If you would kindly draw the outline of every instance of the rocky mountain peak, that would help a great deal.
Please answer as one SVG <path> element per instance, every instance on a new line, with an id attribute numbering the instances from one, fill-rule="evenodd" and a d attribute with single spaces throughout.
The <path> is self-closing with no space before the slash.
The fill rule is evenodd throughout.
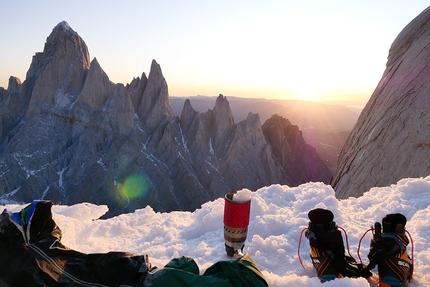
<path id="1" fill-rule="evenodd" d="M 55 27 L 47 39 L 43 52 L 36 53 L 33 57 L 32 62 L 26 76 L 26 80 L 29 85 L 28 90 L 31 94 L 30 104 L 27 113 L 29 117 L 41 111 L 41 109 L 48 109 L 56 104 L 58 95 L 75 94 L 80 92 L 85 81 L 86 73 L 90 66 L 88 49 L 85 43 L 79 35 L 64 21 Z"/>
<path id="2" fill-rule="evenodd" d="M 67 45 L 69 47 L 75 46 L 82 64 L 85 68 L 89 68 L 90 64 L 90 61 L 88 49 L 85 43 L 81 37 L 72 29 L 66 21 L 62 21 L 54 27 L 51 33 L 47 38 L 44 48 L 43 52 L 36 53 L 31 64 L 30 68 L 27 73 L 26 78 L 37 77 L 46 66 L 52 59 L 60 48 L 65 49 Z M 67 51 L 62 51 L 63 54 Z M 69 45 L 66 44 L 70 41 Z"/>
<path id="3" fill-rule="evenodd" d="M 197 113 L 197 111 L 195 111 L 191 104 L 191 101 L 188 99 L 186 99 L 184 103 L 183 109 L 180 118 L 182 123 L 183 122 L 188 122 L 192 121 L 192 120 Z"/>
<path id="4" fill-rule="evenodd" d="M 9 93 L 18 92 L 19 88 L 20 84 L 21 86 L 21 80 L 16 77 L 11 76 L 9 79 L 8 84 L 7 93 Z"/>
<path id="5" fill-rule="evenodd" d="M 430 65 L 428 60 L 430 56 L 430 9 L 426 9 L 406 26 L 396 38 L 390 49 L 386 68 L 379 83 L 365 107 L 344 146 L 339 157 L 337 170 L 331 182 L 338 198 L 347 198 L 351 196 L 359 196 L 372 187 L 385 186 L 395 183 L 401 179 L 409 177 L 422 177 L 430 174 L 430 166 L 428 162 L 428 156 L 430 152 L 430 116 L 428 112 L 430 108 L 430 79 L 429 75 Z"/>
<path id="6" fill-rule="evenodd" d="M 216 146 L 220 145 L 224 145 L 222 139 L 225 138 L 225 135 L 231 132 L 233 128 L 234 124 L 234 120 L 230 106 L 227 98 L 220 94 L 216 100 L 212 115 L 213 125 L 213 130 L 216 131 L 214 138 L 214 142 Z"/>
<path id="7" fill-rule="evenodd" d="M 79 36 L 76 31 L 74 31 L 66 21 L 61 21 L 63 22 L 58 23 L 53 29 L 50 35 L 48 36 L 46 44 L 46 50 L 44 51 L 48 51 L 50 47 L 54 46 L 56 42 L 57 43 L 61 44 L 68 40 L 72 39 L 74 37 Z"/>
<path id="8" fill-rule="evenodd" d="M 221 116 L 225 116 L 229 117 L 232 113 L 231 114 L 231 109 L 228 101 L 226 97 L 225 97 L 221 94 L 220 93 L 216 100 L 214 108 L 215 113 Z"/>
<path id="9" fill-rule="evenodd" d="M 86 77 L 83 87 L 76 100 L 76 104 L 81 103 L 85 103 L 89 105 L 92 109 L 98 110 L 102 109 L 103 106 L 107 99 L 112 96 L 114 89 L 114 84 L 110 81 L 108 76 L 103 70 L 95 57 L 92 62 L 89 70 Z"/>
<path id="10" fill-rule="evenodd" d="M 157 63 L 155 59 L 153 59 L 151 63 L 150 69 L 149 76 L 151 79 L 152 80 L 156 79 L 157 80 L 165 79 L 162 73 L 161 66 Z"/>
<path id="11" fill-rule="evenodd" d="M 147 128 L 153 127 L 155 128 L 167 119 L 174 116 L 173 111 L 171 110 L 168 91 L 168 87 L 160 66 L 154 59 L 151 64 L 150 72 L 147 80 L 144 84 L 144 89 L 140 99 L 133 101 L 134 102 L 138 102 L 138 106 L 136 107 L 136 111 L 139 117 L 145 124 Z"/>
<path id="12" fill-rule="evenodd" d="M 261 124 L 259 114 L 255 114 L 251 112 L 249 112 L 247 117 L 245 121 L 248 125 L 253 126 L 261 126 Z"/>
<path id="13" fill-rule="evenodd" d="M 141 77 L 133 78 L 133 80 L 128 84 L 125 87 L 127 91 L 131 96 L 133 104 L 135 108 L 135 109 L 139 106 L 141 99 L 143 95 L 143 92 L 146 86 L 147 80 L 146 74 L 143 72 Z"/>
<path id="14" fill-rule="evenodd" d="M 313 181 L 321 181 L 328 183 L 331 177 L 331 173 L 328 168 L 319 157 L 315 149 L 306 143 L 298 126 L 292 125 L 289 120 L 275 114 L 262 125 L 262 130 L 267 140 L 272 148 L 273 153 L 276 159 L 286 172 L 289 184 L 296 185 L 304 182 Z"/>

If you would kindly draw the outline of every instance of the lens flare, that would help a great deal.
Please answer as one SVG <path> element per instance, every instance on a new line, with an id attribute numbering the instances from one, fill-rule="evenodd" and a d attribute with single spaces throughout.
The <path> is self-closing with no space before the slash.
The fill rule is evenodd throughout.
<path id="1" fill-rule="evenodd" d="M 139 198 L 143 196 L 147 193 L 149 186 L 149 182 L 146 176 L 145 176 L 141 174 L 132 174 L 126 178 L 122 186 L 121 187 L 122 192 L 129 198 Z"/>

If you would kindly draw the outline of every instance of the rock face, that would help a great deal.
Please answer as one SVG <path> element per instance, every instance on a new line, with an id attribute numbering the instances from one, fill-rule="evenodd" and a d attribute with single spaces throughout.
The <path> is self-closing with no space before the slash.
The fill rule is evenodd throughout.
<path id="1" fill-rule="evenodd" d="M 430 61 L 430 9 L 426 9 L 402 30 L 391 46 L 385 71 L 371 98 L 362 112 L 345 145 L 340 155 L 338 163 L 338 169 L 331 182 L 338 198 L 346 198 L 352 196 L 359 196 L 374 186 L 384 186 L 395 183 L 402 178 L 426 176 L 430 174 L 430 166 L 428 157 L 430 153 Z"/>
<path id="2" fill-rule="evenodd" d="M 266 138 L 273 150 L 276 160 L 282 167 L 285 172 L 289 182 L 293 185 L 298 185 L 304 182 L 314 181 L 322 181 L 326 183 L 330 181 L 332 175 L 330 171 L 323 161 L 319 157 L 315 149 L 304 141 L 302 134 L 298 126 L 292 125 L 288 119 L 285 119 L 277 115 L 274 115 L 263 124 L 262 129 Z"/>
<path id="3" fill-rule="evenodd" d="M 149 205 L 157 211 L 194 210 L 203 203 L 222 196 L 231 191 L 243 188 L 255 189 L 275 183 L 294 185 L 310 180 L 323 180 L 308 175 L 313 173 L 304 166 L 299 170 L 305 174 L 292 176 L 285 168 L 288 155 L 282 153 L 282 160 L 277 158 L 275 143 L 266 140 L 258 115 L 250 113 L 245 120 L 235 124 L 227 99 L 220 94 L 213 109 L 200 114 L 193 109 L 189 100 L 185 102 L 181 117 L 175 117 L 170 107 L 167 83 L 157 62 L 152 62 L 148 78 L 144 73 L 126 85 L 112 83 L 95 58 L 90 62 L 87 46 L 75 31 L 64 21 L 54 28 L 45 45 L 44 51 L 34 56 L 25 80 L 22 84 L 17 78 L 10 77 L 8 89 L 0 89 L 0 201 L 28 202 L 37 199 L 50 199 L 60 204 L 71 204 L 85 201 L 109 206 L 109 216 L 134 210 Z M 304 142 L 299 131 L 285 140 L 297 143 L 293 162 L 299 162 L 308 148 L 299 148 Z"/>
<path id="4" fill-rule="evenodd" d="M 60 22 L 53 30 L 48 38 L 42 53 L 36 53 L 26 76 L 26 81 L 33 84 L 29 107 L 27 112 L 30 117 L 44 109 L 45 105 L 48 105 L 47 109 L 56 105 L 61 104 L 65 97 L 72 97 L 80 92 L 82 89 L 87 71 L 90 65 L 89 55 L 87 46 L 76 32 L 72 30 L 66 22 Z"/>
<path id="5" fill-rule="evenodd" d="M 277 165 L 270 148 L 263 135 L 258 115 L 249 114 L 247 119 L 235 125 L 227 99 L 221 95 L 216 100 L 214 109 L 200 114 L 192 108 L 189 100 L 186 101 L 180 119 L 180 125 L 189 157 L 193 168 L 197 173 L 197 178 L 212 190 L 213 196 L 221 194 L 228 188 L 236 190 L 246 187 L 254 190 L 262 186 L 277 182 L 284 181 L 282 169 Z"/>

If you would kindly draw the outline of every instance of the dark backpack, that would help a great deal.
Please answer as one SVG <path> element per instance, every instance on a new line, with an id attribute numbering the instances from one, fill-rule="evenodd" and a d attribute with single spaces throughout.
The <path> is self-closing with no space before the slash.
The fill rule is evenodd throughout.
<path id="1" fill-rule="evenodd" d="M 124 252 L 114 252 L 95 254 L 86 254 L 67 248 L 60 242 L 62 234 L 60 229 L 52 219 L 51 208 L 53 204 L 51 201 L 35 201 L 19 212 L 15 213 L 5 210 L 0 216 L 0 267 L 0 286 L 22 286 L 31 287 L 48 286 L 52 287 L 59 286 L 73 287 L 82 286 L 140 286 L 148 270 L 148 260 L 146 255 L 140 255 Z"/>

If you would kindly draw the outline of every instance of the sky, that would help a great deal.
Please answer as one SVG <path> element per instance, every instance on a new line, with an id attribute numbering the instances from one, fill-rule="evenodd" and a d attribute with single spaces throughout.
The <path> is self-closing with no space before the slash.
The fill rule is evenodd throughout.
<path id="1" fill-rule="evenodd" d="M 1 1 L 0 34 L 0 87 L 7 88 L 9 76 L 16 76 L 23 81 L 34 54 L 42 51 L 46 39 L 56 25 L 64 19 L 83 38 L 89 48 L 90 58 L 96 58 L 112 82 L 125 84 L 144 73 L 148 76 L 152 58 L 160 64 L 169 88 L 169 96 L 175 96 L 218 95 L 275 99 L 299 99 L 321 101 L 336 101 L 367 102 L 382 75 L 391 43 L 404 27 L 428 6 L 427 0 L 361 0 L 305 0 L 301 1 L 283 0 L 235 0 L 199 1 L 195 0 L 123 1 L 80 0 L 72 1 Z"/>
<path id="2" fill-rule="evenodd" d="M 351 255 L 357 260 L 367 264 L 371 232 L 364 236 L 360 246 L 360 258 L 357 254 L 360 239 L 370 226 L 390 213 L 402 213 L 407 217 L 406 229 L 410 234 L 413 244 L 414 267 L 413 280 L 409 283 L 409 287 L 419 287 L 430 286 L 430 194 L 430 176 L 425 178 L 406 178 L 391 186 L 373 188 L 361 197 L 342 200 L 335 199 L 333 188 L 322 183 L 309 183 L 294 187 L 275 185 L 264 187 L 252 193 L 250 219 L 244 253 L 248 253 L 258 265 L 270 287 L 298 286 L 316 287 L 321 285 L 309 256 L 309 241 L 303 236 L 300 246 L 300 255 L 304 268 L 300 264 L 298 253 L 300 235 L 303 229 L 308 226 L 307 211 L 316 208 L 330 209 L 334 214 L 334 221 L 346 231 Z M 123 251 L 138 254 L 148 254 L 151 265 L 161 268 L 172 259 L 182 256 L 188 256 L 194 259 L 198 265 L 201 273 L 217 261 L 230 259 L 225 254 L 223 232 L 224 199 L 220 198 L 205 204 L 194 212 L 184 212 L 158 213 L 149 207 L 108 219 L 97 219 L 107 211 L 107 207 L 84 203 L 69 206 L 57 205 L 52 206 L 53 218 L 63 233 L 62 243 L 68 247 L 86 253 L 93 253 L 113 251 Z M 324 287 L 345 287 L 377 286 L 377 267 L 369 280 L 363 279 L 343 278 L 324 283 Z M 19 212 L 25 205 L 0 205 L 1 211 L 5 207 L 11 212 Z M 412 243 L 407 246 L 409 256 L 412 256 Z M 344 242 L 346 237 L 342 231 Z"/>

